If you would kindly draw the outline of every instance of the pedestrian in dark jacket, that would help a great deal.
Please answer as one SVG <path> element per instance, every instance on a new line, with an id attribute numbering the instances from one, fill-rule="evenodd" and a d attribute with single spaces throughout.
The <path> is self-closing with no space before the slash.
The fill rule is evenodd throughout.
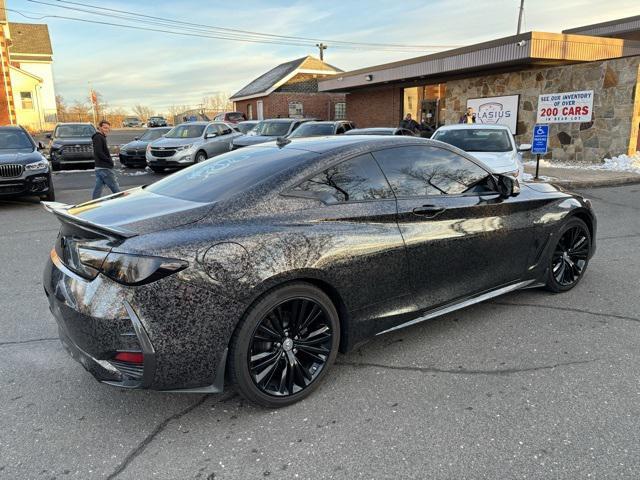
<path id="1" fill-rule="evenodd" d="M 408 113 L 405 118 L 405 119 L 400 122 L 400 128 L 404 128 L 411 131 L 411 132 L 416 133 L 419 131 L 419 123 L 412 119 L 412 114 Z"/>
<path id="2" fill-rule="evenodd" d="M 468 107 L 466 113 L 460 117 L 459 123 L 465 123 L 469 124 L 476 123 L 476 116 L 474 112 L 472 107 Z"/>
<path id="3" fill-rule="evenodd" d="M 106 136 L 110 131 L 110 123 L 105 120 L 101 120 L 98 126 L 98 131 L 92 136 L 93 150 L 93 155 L 95 162 L 95 170 L 96 182 L 92 198 L 95 199 L 102 196 L 102 190 L 105 185 L 114 193 L 120 192 L 120 188 L 114 170 L 114 163 L 108 148 Z"/>

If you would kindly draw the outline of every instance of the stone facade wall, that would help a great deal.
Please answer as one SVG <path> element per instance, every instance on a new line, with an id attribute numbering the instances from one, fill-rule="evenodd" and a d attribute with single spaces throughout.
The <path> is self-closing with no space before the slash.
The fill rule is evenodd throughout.
<path id="1" fill-rule="evenodd" d="M 640 99 L 635 91 L 640 91 L 640 56 L 554 67 L 475 77 L 447 82 L 444 120 L 446 124 L 456 123 L 465 110 L 467 99 L 485 97 L 520 94 L 516 139 L 520 143 L 530 143 L 537 114 L 538 95 L 583 90 L 594 90 L 593 118 L 589 123 L 550 124 L 549 152 L 544 158 L 560 161 L 599 162 L 606 158 L 623 154 L 631 154 L 636 151 L 640 118 Z"/>

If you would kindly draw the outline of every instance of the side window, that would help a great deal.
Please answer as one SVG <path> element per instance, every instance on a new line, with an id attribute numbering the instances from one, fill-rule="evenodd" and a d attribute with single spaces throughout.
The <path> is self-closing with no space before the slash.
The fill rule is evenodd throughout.
<path id="1" fill-rule="evenodd" d="M 206 129 L 205 133 L 205 137 L 209 135 L 215 134 L 215 135 L 219 134 L 219 131 L 216 125 L 214 124 L 210 124 Z"/>
<path id="2" fill-rule="evenodd" d="M 345 133 L 345 129 L 343 125 L 339 125 L 336 131 L 336 133 L 337 135 Z"/>
<path id="3" fill-rule="evenodd" d="M 488 191 L 487 183 L 488 173 L 474 163 L 459 155 L 442 148 L 427 146 L 409 146 L 383 150 L 373 153 L 379 163 L 396 195 L 400 197 L 407 197 L 466 193 Z"/>
<path id="4" fill-rule="evenodd" d="M 222 135 L 226 135 L 234 132 L 232 130 L 228 125 L 224 124 L 219 124 L 218 127 L 220 130 L 220 134 Z"/>
<path id="5" fill-rule="evenodd" d="M 333 204 L 343 202 L 393 198 L 393 194 L 378 165 L 370 154 L 364 154 L 333 166 L 303 182 L 293 189 L 291 193 L 318 198 L 326 203 Z"/>

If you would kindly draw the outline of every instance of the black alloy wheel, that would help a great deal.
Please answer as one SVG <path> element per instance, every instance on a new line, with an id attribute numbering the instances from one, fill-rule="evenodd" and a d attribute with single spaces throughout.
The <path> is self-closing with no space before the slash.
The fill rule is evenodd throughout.
<path id="1" fill-rule="evenodd" d="M 340 331 L 337 312 L 330 299 L 320 290 L 314 286 L 302 282 L 283 286 L 271 292 L 254 306 L 238 329 L 231 345 L 230 372 L 243 395 L 251 401 L 267 407 L 285 406 L 304 398 L 316 388 L 337 355 Z"/>
<path id="2" fill-rule="evenodd" d="M 582 277 L 586 269 L 589 259 L 591 248 L 591 238 L 589 230 L 584 222 L 577 218 L 572 218 L 560 231 L 559 239 L 556 244 L 552 255 L 547 287 L 553 291 L 557 292 L 566 291 L 574 287 Z"/>

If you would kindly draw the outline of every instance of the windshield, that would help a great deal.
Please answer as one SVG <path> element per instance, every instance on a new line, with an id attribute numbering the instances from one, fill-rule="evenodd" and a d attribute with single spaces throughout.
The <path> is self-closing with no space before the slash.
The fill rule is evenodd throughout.
<path id="1" fill-rule="evenodd" d="M 255 127 L 254 131 L 256 135 L 271 136 L 283 136 L 287 134 L 289 130 L 291 124 L 287 122 L 278 122 L 262 121 Z"/>
<path id="2" fill-rule="evenodd" d="M 297 128 L 289 137 L 306 137 L 315 136 L 334 135 L 334 129 L 333 124 L 316 124 L 306 123 Z"/>
<path id="3" fill-rule="evenodd" d="M 0 130 L 0 150 L 22 150 L 24 149 L 33 150 L 33 145 L 26 133 L 20 130 Z"/>
<path id="4" fill-rule="evenodd" d="M 252 130 L 256 125 L 255 123 L 243 124 L 245 123 L 240 123 L 236 125 L 236 127 L 240 132 L 245 134 Z"/>
<path id="5" fill-rule="evenodd" d="M 244 114 L 240 112 L 231 112 L 226 115 L 228 120 L 231 121 L 240 121 L 244 119 Z"/>
<path id="6" fill-rule="evenodd" d="M 138 139 L 141 140 L 151 141 L 161 137 L 161 136 L 165 134 L 170 130 L 167 129 L 159 128 L 155 128 L 153 129 L 149 129 Z"/>
<path id="7" fill-rule="evenodd" d="M 165 119 L 162 117 L 150 117 L 150 120 L 155 120 L 162 121 Z"/>
<path id="8" fill-rule="evenodd" d="M 167 138 L 193 138 L 200 137 L 203 133 L 206 125 L 194 125 L 182 124 L 184 125 L 179 125 L 170 130 L 165 136 Z"/>
<path id="9" fill-rule="evenodd" d="M 433 135 L 432 139 L 441 141 L 452 145 L 468 152 L 508 152 L 512 150 L 512 145 L 509 138 L 510 134 L 507 130 L 485 129 L 453 129 L 449 130 L 440 130 Z"/>
<path id="10" fill-rule="evenodd" d="M 54 137 L 62 138 L 69 137 L 91 137 L 96 131 L 92 125 L 73 124 L 71 125 L 61 125 L 57 126 L 55 130 Z"/>
<path id="11" fill-rule="evenodd" d="M 256 149 L 241 149 L 223 154 L 170 175 L 146 188 L 149 192 L 190 201 L 208 203 L 225 199 L 244 191 L 256 185 L 267 178 L 289 167 L 293 164 L 317 155 L 318 154 L 292 149 L 264 148 Z M 295 156 L 296 162 L 291 161 Z"/>

